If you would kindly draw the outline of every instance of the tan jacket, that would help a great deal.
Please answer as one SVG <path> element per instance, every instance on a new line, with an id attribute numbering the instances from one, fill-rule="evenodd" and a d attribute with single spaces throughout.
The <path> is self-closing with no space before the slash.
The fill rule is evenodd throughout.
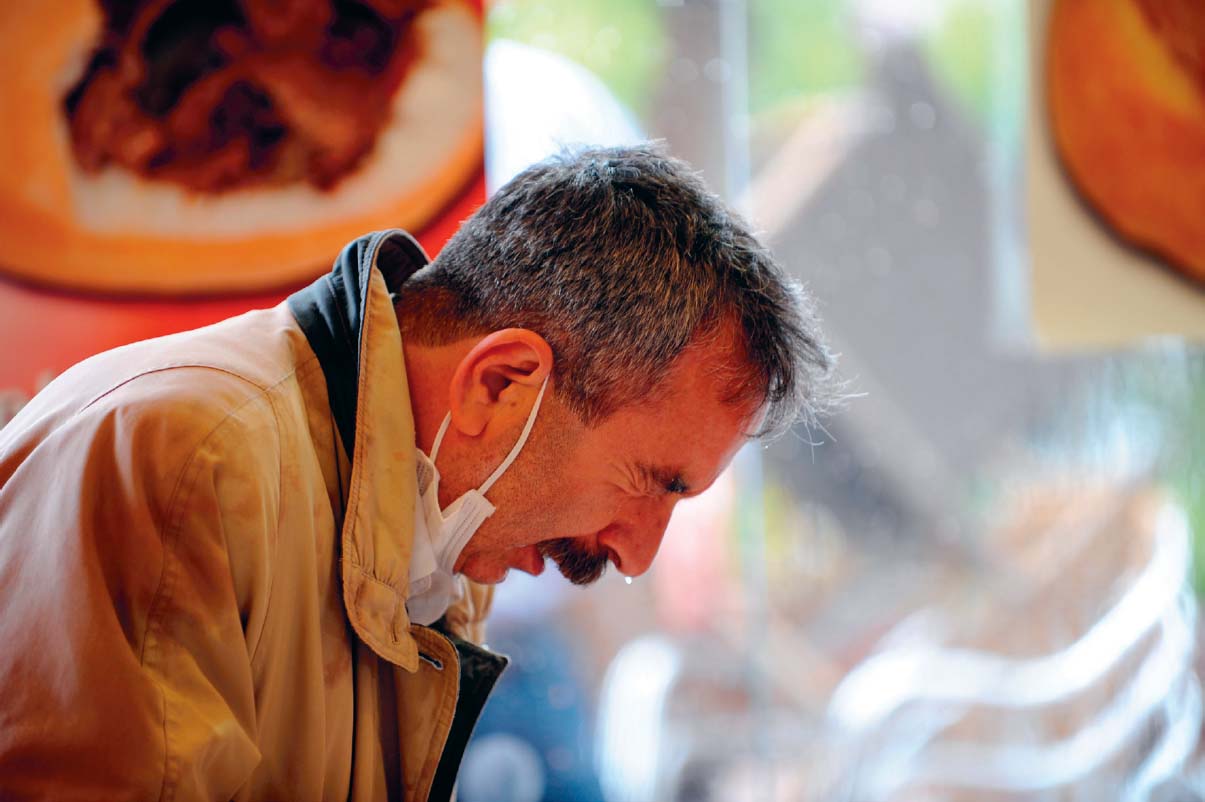
<path id="1" fill-rule="evenodd" d="M 502 659 L 409 621 L 405 610 L 415 494 L 414 430 L 399 333 L 389 293 L 426 259 L 408 236 L 394 231 L 356 241 L 309 294 L 318 299 L 347 290 L 361 317 L 346 334 L 359 345 L 354 377 L 354 449 L 344 449 L 331 400 L 336 391 L 289 302 L 195 331 L 126 346 L 87 360 L 52 382 L 0 434 L 0 798 L 7 800 L 422 800 L 448 797 L 467 732 L 459 721 L 480 711 L 480 687 L 461 688 L 462 658 L 494 670 L 467 675 L 488 692 Z M 477 636 L 490 599 L 488 589 L 474 587 L 448 616 L 448 629 L 464 637 Z M 376 260 L 389 257 L 390 288 Z"/>

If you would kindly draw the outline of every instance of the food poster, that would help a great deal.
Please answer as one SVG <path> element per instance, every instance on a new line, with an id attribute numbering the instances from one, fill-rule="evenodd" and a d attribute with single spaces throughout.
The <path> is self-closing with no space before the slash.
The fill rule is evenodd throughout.
<path id="1" fill-rule="evenodd" d="M 1178 335 L 1205 341 L 1205 5 L 1198 0 L 1030 0 L 1031 86 L 1028 120 L 1027 198 L 1033 315 L 1039 343 L 1054 349 L 1105 348 L 1125 345 L 1151 336 Z"/>
<path id="2" fill-rule="evenodd" d="M 482 160 L 481 0 L 49 0 L 0 5 L 0 160 L 0 425 L 56 374 L 93 353 L 145 338 L 197 327 L 252 309 L 273 305 L 324 272 L 345 242 L 371 230 L 398 226 L 412 231 L 432 256 L 485 196 Z"/>

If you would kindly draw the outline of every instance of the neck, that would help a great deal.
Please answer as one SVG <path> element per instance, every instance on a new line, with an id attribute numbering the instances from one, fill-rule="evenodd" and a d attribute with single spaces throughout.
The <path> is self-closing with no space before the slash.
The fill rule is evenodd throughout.
<path id="1" fill-rule="evenodd" d="M 416 445 L 425 453 L 430 454 L 438 430 L 449 409 L 450 386 L 456 367 L 473 345 L 473 340 L 465 340 L 446 345 L 427 346 L 403 340 L 404 361 L 415 427 Z"/>

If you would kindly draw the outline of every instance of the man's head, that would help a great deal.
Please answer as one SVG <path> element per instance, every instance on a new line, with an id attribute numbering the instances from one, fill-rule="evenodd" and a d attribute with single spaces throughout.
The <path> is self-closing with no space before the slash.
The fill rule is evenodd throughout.
<path id="1" fill-rule="evenodd" d="M 488 494 L 498 509 L 466 546 L 456 568 L 477 581 L 498 581 L 510 566 L 537 573 L 548 555 L 575 581 L 595 578 L 608 559 L 627 575 L 643 573 L 652 561 L 675 501 L 708 487 L 746 438 L 780 431 L 800 417 L 813 418 L 824 404 L 831 364 L 809 303 L 753 236 L 685 164 L 650 146 L 579 151 L 528 168 L 498 192 L 452 238 L 432 265 L 410 278 L 398 302 L 420 444 L 426 449 L 439 421 L 450 408 L 453 423 L 440 454 L 441 506 L 480 483 L 515 442 L 545 376 L 552 380 L 530 440 L 516 462 Z"/>

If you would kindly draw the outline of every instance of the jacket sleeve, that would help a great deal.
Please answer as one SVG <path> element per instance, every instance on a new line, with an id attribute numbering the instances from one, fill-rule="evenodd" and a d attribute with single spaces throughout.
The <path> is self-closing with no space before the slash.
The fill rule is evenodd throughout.
<path id="1" fill-rule="evenodd" d="M 54 424 L 35 420 L 26 430 L 0 440 L 0 732 L 0 799 L 229 800 L 259 762 L 252 672 L 242 624 L 246 601 L 240 592 L 256 565 L 231 565 L 228 540 L 238 537 L 244 554 L 270 548 L 278 515 L 279 459 L 268 401 L 254 397 L 232 408 L 120 390 Z"/>

